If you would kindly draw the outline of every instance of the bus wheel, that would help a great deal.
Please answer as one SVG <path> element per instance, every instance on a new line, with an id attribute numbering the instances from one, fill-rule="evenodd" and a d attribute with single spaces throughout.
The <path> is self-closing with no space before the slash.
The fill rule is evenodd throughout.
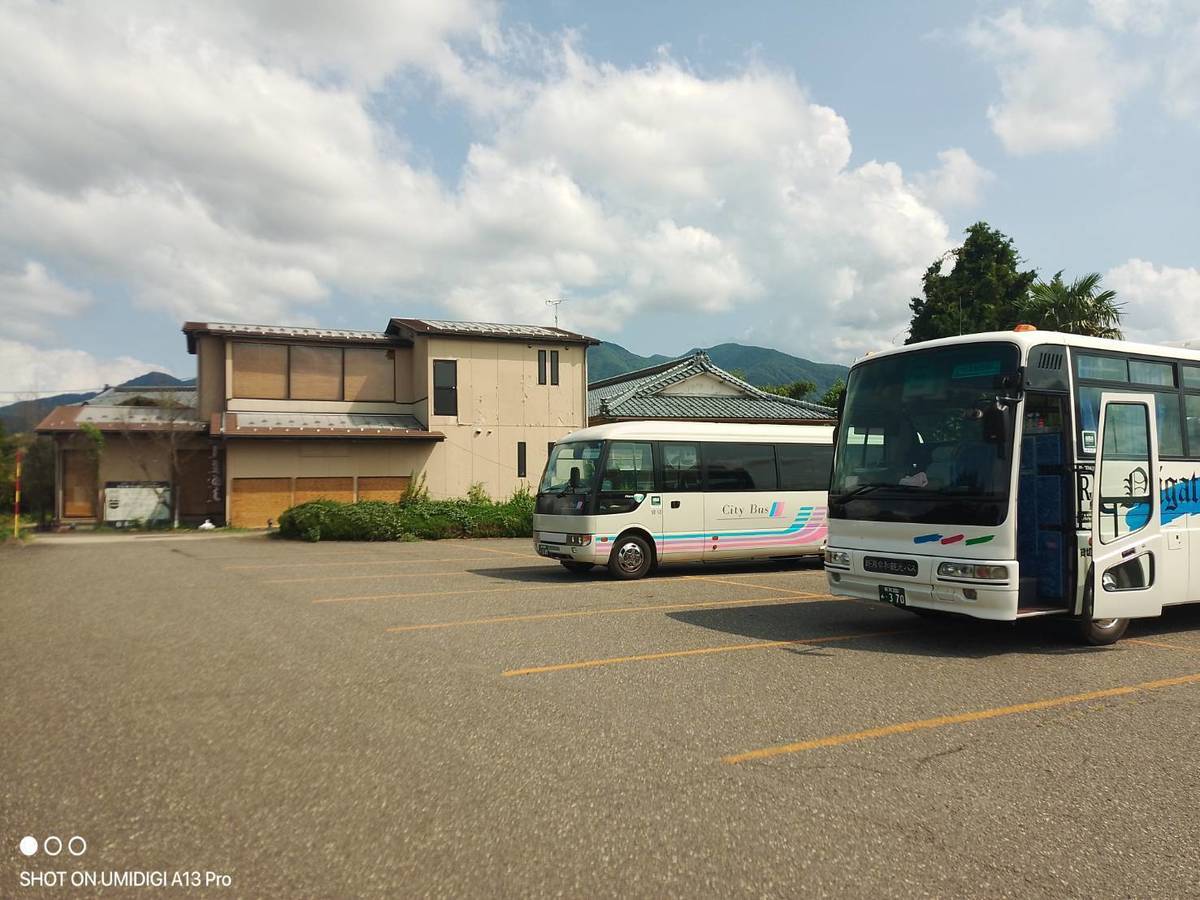
<path id="1" fill-rule="evenodd" d="M 653 557 L 651 549 L 645 540 L 636 534 L 628 534 L 620 537 L 615 543 L 611 552 L 608 567 L 614 577 L 627 580 L 639 579 L 647 575 L 653 564 Z"/>
<path id="2" fill-rule="evenodd" d="M 569 572 L 576 574 L 582 574 L 587 572 L 593 568 L 594 563 L 569 560 L 560 560 L 563 567 Z"/>
<path id="3" fill-rule="evenodd" d="M 1107 619 L 1093 619 L 1080 621 L 1080 634 L 1083 640 L 1089 644 L 1096 646 L 1102 646 L 1114 643 L 1123 636 L 1129 624 L 1129 618 L 1111 618 Z"/>

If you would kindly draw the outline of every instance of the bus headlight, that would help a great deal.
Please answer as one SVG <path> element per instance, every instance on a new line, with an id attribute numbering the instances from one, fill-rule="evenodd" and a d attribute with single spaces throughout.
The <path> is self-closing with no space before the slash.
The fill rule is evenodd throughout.
<path id="1" fill-rule="evenodd" d="M 566 537 L 566 544 L 573 546 L 587 546 L 591 544 L 593 535 L 589 534 L 568 534 Z"/>
<path id="2" fill-rule="evenodd" d="M 942 562 L 938 567 L 937 572 L 940 577 L 953 578 L 961 578 L 981 580 L 1007 580 L 1008 572 L 1006 567 L 998 565 L 946 562 Z"/>
<path id="3" fill-rule="evenodd" d="M 826 548 L 824 552 L 824 564 L 838 567 L 849 568 L 851 559 L 849 551 L 837 550 Z"/>

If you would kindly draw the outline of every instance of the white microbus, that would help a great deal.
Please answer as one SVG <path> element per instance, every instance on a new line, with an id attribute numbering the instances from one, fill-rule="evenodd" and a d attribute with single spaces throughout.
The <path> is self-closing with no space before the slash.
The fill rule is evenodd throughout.
<path id="1" fill-rule="evenodd" d="M 919 612 L 940 611 L 996 620 L 1052 615 L 1077 619 L 1084 639 L 1098 645 L 1119 640 L 1131 618 L 1157 616 L 1166 605 L 1200 601 L 1200 513 L 1200 352 L 1033 330 L 1019 325 L 1018 330 L 936 340 L 871 355 L 852 366 L 840 422 L 829 498 L 830 526 L 824 566 L 833 593 L 884 601 Z"/>
<path id="2" fill-rule="evenodd" d="M 826 497 L 832 453 L 833 427 L 642 421 L 601 425 L 574 432 L 554 445 L 540 484 L 534 521 L 534 546 L 540 555 L 560 560 L 569 571 L 580 572 L 604 563 L 616 578 L 640 578 L 661 563 L 710 562 L 820 554 L 826 537 Z"/>

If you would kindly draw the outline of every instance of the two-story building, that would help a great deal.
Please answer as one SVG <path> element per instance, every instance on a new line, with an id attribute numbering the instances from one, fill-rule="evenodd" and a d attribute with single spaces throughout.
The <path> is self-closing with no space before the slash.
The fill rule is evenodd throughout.
<path id="1" fill-rule="evenodd" d="M 318 497 L 337 499 L 398 499 L 414 478 L 422 478 L 432 497 L 462 496 L 476 483 L 496 498 L 535 484 L 553 442 L 587 423 L 586 352 L 595 339 L 558 328 L 393 318 L 382 332 L 191 322 L 183 326 L 189 352 L 198 358 L 195 392 L 165 405 L 132 393 L 123 406 L 118 389 L 79 406 L 58 407 L 39 426 L 39 432 L 55 434 L 59 449 L 58 518 L 65 523 L 112 519 L 112 491 L 133 492 L 138 486 L 177 486 L 181 519 L 220 518 L 235 526 L 262 527 L 293 504 Z M 97 432 L 105 439 L 97 453 Z"/>

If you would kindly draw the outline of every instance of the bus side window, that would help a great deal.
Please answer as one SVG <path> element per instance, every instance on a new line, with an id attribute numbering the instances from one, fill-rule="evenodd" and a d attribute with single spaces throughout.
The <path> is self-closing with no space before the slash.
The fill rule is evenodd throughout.
<path id="1" fill-rule="evenodd" d="M 663 483 L 663 492 L 675 492 L 698 491 L 702 485 L 698 444 L 690 443 L 661 443 Z"/>
<path id="2" fill-rule="evenodd" d="M 776 444 L 779 467 L 781 489 L 799 491 L 828 491 L 832 461 L 833 447 L 829 444 L 789 444 Z"/>

